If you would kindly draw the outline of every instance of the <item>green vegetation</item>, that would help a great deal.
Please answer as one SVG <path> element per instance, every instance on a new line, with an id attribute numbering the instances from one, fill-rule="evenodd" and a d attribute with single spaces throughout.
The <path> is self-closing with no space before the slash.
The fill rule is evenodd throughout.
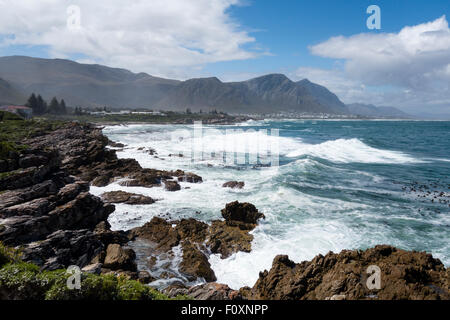
<path id="1" fill-rule="evenodd" d="M 38 119 L 30 120 L 25 120 L 22 119 L 18 120 L 4 120 L 0 122 L 0 142 L 7 142 L 15 144 L 21 144 L 24 139 L 30 138 L 42 135 L 48 133 L 61 127 L 64 125 L 64 121 L 51 121 Z M 12 147 L 10 144 L 8 148 Z"/>
<path id="2" fill-rule="evenodd" d="M 67 282 L 70 276 L 65 270 L 43 271 L 37 266 L 33 264 L 20 261 L 18 251 L 4 246 L 0 242 L 0 297 L 11 299 L 56 300 L 170 300 L 167 296 L 148 286 L 137 281 L 128 279 L 122 276 L 106 275 L 98 275 L 82 273 L 80 289 L 68 289 Z M 180 296 L 174 299 L 189 299 L 185 296 Z"/>
<path id="3" fill-rule="evenodd" d="M 78 108 L 76 108 L 75 113 L 63 115 L 46 114 L 45 118 L 50 120 L 69 121 L 78 121 L 84 123 L 102 123 L 106 124 L 135 123 L 173 124 L 174 123 L 192 123 L 195 121 L 204 121 L 220 119 L 227 120 L 231 122 L 235 119 L 233 116 L 215 113 L 189 113 L 167 112 L 163 115 L 153 114 L 107 114 L 109 113 L 104 114 L 92 115 L 82 111 Z"/>
<path id="4" fill-rule="evenodd" d="M 19 152 L 29 147 L 22 142 L 26 139 L 45 134 L 65 125 L 63 121 L 33 120 L 26 120 L 14 118 L 9 115 L 5 116 L 0 113 L 0 138 L 0 160 L 6 158 L 10 152 Z"/>
<path id="5" fill-rule="evenodd" d="M 20 120 L 24 120 L 18 115 L 10 112 L 4 111 L 0 111 L 0 121 Z"/>

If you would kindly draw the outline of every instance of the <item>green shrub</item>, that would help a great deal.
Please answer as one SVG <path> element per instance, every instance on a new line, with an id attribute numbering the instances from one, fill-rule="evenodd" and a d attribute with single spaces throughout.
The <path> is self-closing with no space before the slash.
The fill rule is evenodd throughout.
<path id="1" fill-rule="evenodd" d="M 4 111 L 0 111 L 0 121 L 4 121 L 19 120 L 23 120 L 23 118 L 16 114 L 10 112 Z"/>
<path id="2" fill-rule="evenodd" d="M 4 261 L 9 261 L 0 268 L 0 298 L 6 299 L 55 300 L 169 300 L 167 296 L 152 288 L 137 281 L 131 280 L 124 277 L 112 275 L 98 275 L 82 273 L 81 278 L 81 289 L 69 289 L 67 285 L 67 281 L 70 276 L 65 270 L 43 271 L 37 266 L 31 263 L 19 262 L 10 262 L 16 259 L 14 255 L 10 258 L 10 252 L 6 251 L 11 250 L 3 246 L 0 255 Z M 180 296 L 175 299 L 187 299 L 188 297 Z"/>
<path id="3" fill-rule="evenodd" d="M 5 246 L 0 242 L 0 267 L 7 263 L 12 262 L 16 262 L 20 261 L 20 252 L 16 249 Z M 1 224 L 0 226 L 0 232 L 4 228 Z"/>

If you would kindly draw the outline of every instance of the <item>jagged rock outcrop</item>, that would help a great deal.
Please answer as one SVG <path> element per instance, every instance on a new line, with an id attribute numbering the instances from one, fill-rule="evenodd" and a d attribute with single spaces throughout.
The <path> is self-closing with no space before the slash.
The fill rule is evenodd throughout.
<path id="1" fill-rule="evenodd" d="M 240 290 L 241 294 L 248 299 L 296 300 L 313 299 L 349 300 L 368 299 L 390 300 L 409 299 L 450 299 L 450 273 L 439 260 L 424 252 L 406 251 L 385 245 L 380 245 L 364 251 L 358 250 L 343 250 L 339 255 L 331 252 L 324 256 L 320 254 L 310 261 L 306 261 L 296 264 L 287 257 L 282 255 L 275 257 L 271 269 L 260 273 L 258 280 L 252 288 L 244 288 Z M 367 267 L 374 265 L 380 268 L 380 289 L 369 289 L 366 282 L 370 276 L 367 272 Z"/>
<path id="2" fill-rule="evenodd" d="M 165 255 L 181 244 L 182 254 L 182 260 L 179 267 L 179 271 L 189 280 L 192 281 L 198 278 L 202 278 L 209 282 L 217 280 L 211 267 L 207 255 L 207 249 L 203 244 L 207 235 L 208 225 L 194 219 L 183 219 L 179 221 L 170 222 L 158 217 L 154 217 L 151 221 L 140 227 L 131 230 L 129 235 L 132 240 L 139 239 L 144 239 L 151 243 L 152 250 L 148 253 L 155 259 L 162 254 Z"/>
<path id="3" fill-rule="evenodd" d="M 102 200 L 107 203 L 123 203 L 132 205 L 145 204 L 152 204 L 156 201 L 150 197 L 145 196 L 138 194 L 121 191 L 110 191 L 112 192 L 107 192 L 101 195 Z"/>
<path id="4" fill-rule="evenodd" d="M 78 177 L 82 180 L 92 182 L 92 185 L 99 186 L 105 186 L 118 179 L 125 179 L 122 185 L 148 187 L 161 186 L 162 182 L 175 178 L 183 181 L 195 183 L 202 182 L 202 178 L 192 173 L 188 173 L 181 170 L 173 171 L 167 171 L 151 169 L 143 169 L 135 159 L 117 159 L 116 150 L 109 149 L 106 147 L 112 143 L 107 137 L 102 134 L 101 129 L 88 124 L 68 123 L 62 127 L 41 136 L 30 139 L 26 142 L 32 145 L 37 149 L 44 150 L 48 148 L 52 148 L 58 151 L 61 157 L 61 168 L 69 173 Z"/>
<path id="5" fill-rule="evenodd" d="M 264 214 L 260 213 L 253 204 L 247 203 L 240 203 L 237 201 L 226 204 L 225 208 L 221 212 L 223 217 L 226 221 L 228 225 L 238 225 L 242 228 L 248 228 L 252 229 L 256 226 L 258 219 L 265 219 Z"/>
<path id="6" fill-rule="evenodd" d="M 107 269 L 116 270 L 123 270 L 136 271 L 137 267 L 135 261 L 136 256 L 133 250 L 127 248 L 123 248 L 120 244 L 109 244 L 107 248 L 105 257 L 103 263 L 103 267 Z"/>
<path id="7" fill-rule="evenodd" d="M 47 270 L 53 270 L 65 268 L 71 265 L 76 265 L 82 268 L 88 264 L 90 260 L 98 254 L 104 248 L 104 244 L 96 237 L 92 231 L 85 229 L 83 230 L 59 230 L 47 236 L 45 240 L 26 244 L 23 250 L 23 260 L 32 262 Z"/>
<path id="8" fill-rule="evenodd" d="M 172 252 L 174 248 L 181 246 L 182 254 L 182 260 L 179 266 L 179 270 L 190 282 L 198 278 L 202 278 L 209 282 L 215 281 L 216 277 L 207 258 L 210 253 L 219 253 L 223 259 L 239 251 L 250 252 L 253 236 L 248 233 L 256 226 L 257 220 L 265 216 L 251 204 L 234 202 L 227 205 L 221 214 L 228 220 L 222 221 L 216 220 L 209 225 L 191 218 L 178 221 L 168 221 L 155 216 L 151 221 L 140 227 L 131 230 L 129 234 L 131 240 L 147 240 L 151 245 L 147 253 L 155 259 L 163 253 Z"/>
<path id="9" fill-rule="evenodd" d="M 239 291 L 233 290 L 226 285 L 217 283 L 209 283 L 196 286 L 192 287 L 184 293 L 197 300 L 242 300 L 242 297 Z"/>

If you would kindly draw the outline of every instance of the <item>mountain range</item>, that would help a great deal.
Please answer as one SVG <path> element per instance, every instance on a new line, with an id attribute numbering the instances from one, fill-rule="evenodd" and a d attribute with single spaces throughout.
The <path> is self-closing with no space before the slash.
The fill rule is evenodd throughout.
<path id="1" fill-rule="evenodd" d="M 281 74 L 271 74 L 240 82 L 223 82 L 216 77 L 191 79 L 183 81 L 160 78 L 144 73 L 134 73 L 125 69 L 113 68 L 95 64 L 83 64 L 68 60 L 58 59 L 47 59 L 18 56 L 0 57 L 0 103 L 12 103 L 23 104 L 28 96 L 33 92 L 38 93 L 48 100 L 55 96 L 59 99 L 63 98 L 69 106 L 109 107 L 114 109 L 125 108 L 142 108 L 180 111 L 184 111 L 188 108 L 194 111 L 206 111 L 215 110 L 240 114 L 289 112 L 302 113 L 322 113 L 346 115 L 358 112 L 365 116 L 374 106 L 362 107 L 362 104 L 346 106 L 337 96 L 326 88 L 306 79 L 296 82 Z M 395 114 L 395 109 L 379 109 L 377 111 Z"/>
<path id="2" fill-rule="evenodd" d="M 370 104 L 355 103 L 351 104 L 348 104 L 347 107 L 350 113 L 359 116 L 377 118 L 375 117 L 388 118 L 399 118 L 404 119 L 413 118 L 412 116 L 394 107 L 384 106 L 375 106 Z"/>

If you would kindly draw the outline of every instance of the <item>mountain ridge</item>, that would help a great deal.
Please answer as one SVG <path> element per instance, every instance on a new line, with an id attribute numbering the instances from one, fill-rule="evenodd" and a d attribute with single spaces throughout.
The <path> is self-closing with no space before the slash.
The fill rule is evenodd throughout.
<path id="1" fill-rule="evenodd" d="M 372 104 L 354 103 L 346 105 L 350 113 L 361 116 L 368 117 L 394 118 L 398 118 L 405 119 L 413 118 L 415 117 L 402 111 L 397 108 L 389 106 L 376 106 Z"/>
<path id="2" fill-rule="evenodd" d="M 277 73 L 269 74 L 238 82 L 223 82 L 216 77 L 196 78 L 183 81 L 156 77 L 143 72 L 137 73 L 121 68 L 113 68 L 97 64 L 84 64 L 65 59 L 48 59 L 23 56 L 0 57 L 0 98 L 2 103 L 23 103 L 32 92 L 38 93 L 48 100 L 54 96 L 64 99 L 69 106 L 98 107 L 106 106 L 113 109 L 126 108 L 140 108 L 182 111 L 190 108 L 193 112 L 214 110 L 242 114 L 276 114 L 285 112 L 294 113 L 350 115 L 360 111 L 364 116 L 371 112 L 378 116 L 382 109 L 370 105 L 356 104 L 346 105 L 333 93 L 325 87 L 305 79 L 298 81 L 293 81 L 283 74 Z M 391 109 L 384 109 L 386 113 L 396 113 Z"/>

